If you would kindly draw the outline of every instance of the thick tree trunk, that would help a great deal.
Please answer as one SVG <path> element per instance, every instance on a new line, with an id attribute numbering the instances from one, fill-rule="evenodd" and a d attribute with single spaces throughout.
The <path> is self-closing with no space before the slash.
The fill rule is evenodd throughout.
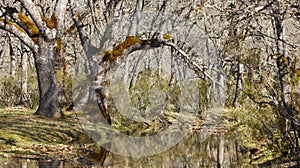
<path id="1" fill-rule="evenodd" d="M 35 54 L 35 60 L 37 75 L 38 75 L 39 91 L 40 97 L 39 102 L 39 106 L 36 112 L 36 114 L 43 115 L 47 117 L 54 118 L 58 118 L 62 117 L 62 113 L 59 106 L 58 96 L 58 92 L 55 81 L 54 58 L 55 50 L 54 45 L 55 47 L 55 42 L 48 42 L 41 38 L 40 37 L 39 44 L 38 54 Z"/>

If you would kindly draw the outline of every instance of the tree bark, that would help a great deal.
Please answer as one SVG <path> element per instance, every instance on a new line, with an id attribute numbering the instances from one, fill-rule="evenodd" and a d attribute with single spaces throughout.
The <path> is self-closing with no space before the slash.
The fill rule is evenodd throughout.
<path id="1" fill-rule="evenodd" d="M 62 117 L 62 113 L 59 106 L 58 95 L 58 90 L 56 86 L 54 66 L 55 42 L 56 41 L 50 42 L 48 40 L 48 42 L 44 39 L 40 38 L 39 43 L 38 54 L 34 55 L 35 59 L 36 69 L 38 77 L 39 92 L 40 96 L 39 102 L 39 106 L 36 112 L 36 114 L 37 114 L 52 118 L 60 118 Z"/>
<path id="2" fill-rule="evenodd" d="M 22 84 L 21 86 L 23 94 L 22 97 L 22 103 L 25 104 L 27 103 L 28 87 L 28 53 L 25 53 L 22 51 L 23 53 L 21 56 L 22 75 L 21 81 L 22 79 Z M 24 44 L 20 43 L 21 47 L 22 50 L 24 50 Z"/>

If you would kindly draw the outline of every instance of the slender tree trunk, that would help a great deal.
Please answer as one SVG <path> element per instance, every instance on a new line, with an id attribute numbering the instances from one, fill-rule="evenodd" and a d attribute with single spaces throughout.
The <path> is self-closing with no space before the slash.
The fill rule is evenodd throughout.
<path id="1" fill-rule="evenodd" d="M 8 48 L 7 52 L 8 50 L 8 56 L 9 54 L 11 59 L 10 64 L 10 75 L 13 76 L 16 74 L 16 67 L 17 61 L 17 57 L 13 50 L 10 38 L 8 41 Z"/>
<path id="2" fill-rule="evenodd" d="M 23 105 L 25 102 L 25 104 L 27 103 L 28 89 L 28 53 L 24 52 L 23 53 L 21 57 L 22 67 L 22 86 L 21 86 L 23 94 L 22 97 L 22 101 Z M 21 48 L 25 47 L 21 42 Z"/>
<path id="3" fill-rule="evenodd" d="M 60 111 L 58 97 L 58 92 L 55 81 L 54 61 L 55 47 L 54 49 L 55 43 L 56 42 L 48 42 L 41 38 L 40 37 L 38 53 L 34 55 L 35 59 L 36 69 L 38 77 L 39 89 L 40 98 L 39 102 L 39 106 L 36 112 L 36 114 L 43 115 L 52 118 L 58 118 L 62 117 L 62 112 Z"/>
<path id="4" fill-rule="evenodd" d="M 235 89 L 234 99 L 233 100 L 232 105 L 233 107 L 237 107 L 238 105 L 238 100 L 240 92 L 241 84 L 241 74 L 240 67 L 241 69 L 240 61 L 238 61 L 237 68 L 237 73 L 236 71 L 237 75 Z"/>

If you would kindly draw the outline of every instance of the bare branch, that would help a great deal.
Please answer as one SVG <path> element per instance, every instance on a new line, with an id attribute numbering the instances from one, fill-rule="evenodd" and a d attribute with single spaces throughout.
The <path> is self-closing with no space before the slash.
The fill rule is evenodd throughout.
<path id="1" fill-rule="evenodd" d="M 33 20 L 39 28 L 40 29 L 45 29 L 46 27 L 42 20 L 38 10 L 35 5 L 31 0 L 20 0 L 20 1 L 24 6 L 26 10 L 30 15 Z"/>
<path id="2" fill-rule="evenodd" d="M 2 20 L 0 20 L 0 29 L 6 30 L 7 31 L 13 34 L 21 40 L 26 45 L 30 48 L 31 48 L 33 52 L 37 53 L 37 47 L 38 47 L 34 42 L 26 33 L 21 31 L 22 29 L 20 26 L 19 28 L 17 24 L 12 22 L 6 23 L 6 21 Z"/>
<path id="3" fill-rule="evenodd" d="M 126 56 L 131 53 L 138 50 L 144 50 L 148 49 L 161 47 L 165 45 L 170 47 L 174 49 L 178 52 L 183 60 L 191 66 L 192 70 L 202 73 L 214 83 L 218 85 L 224 90 L 225 90 L 220 83 L 213 79 L 210 75 L 205 72 L 203 68 L 202 68 L 188 56 L 186 52 L 185 52 L 179 47 L 173 43 L 168 40 L 162 39 L 154 38 L 150 40 L 143 40 L 130 36 L 132 37 L 127 37 L 127 38 L 123 43 L 127 44 L 126 45 L 130 43 L 129 41 L 133 40 L 131 41 L 137 40 L 133 44 L 124 48 L 121 43 L 120 45 L 126 50 L 121 50 L 121 55 L 115 55 L 111 53 L 114 51 L 108 52 L 107 52 L 105 56 L 103 58 L 102 63 L 109 61 L 112 62 L 120 56 Z M 119 46 L 115 46 L 114 50 L 119 50 Z"/>
<path id="4" fill-rule="evenodd" d="M 223 90 L 225 90 L 222 85 L 223 84 L 221 84 L 213 79 L 210 75 L 205 72 L 198 64 L 191 59 L 189 57 L 185 52 L 176 45 L 173 43 L 168 41 L 164 41 L 163 44 L 167 46 L 169 46 L 174 49 L 178 52 L 180 53 L 182 59 L 193 67 L 191 67 L 194 71 L 199 72 L 201 72 L 212 81 L 216 84 L 220 86 Z"/>

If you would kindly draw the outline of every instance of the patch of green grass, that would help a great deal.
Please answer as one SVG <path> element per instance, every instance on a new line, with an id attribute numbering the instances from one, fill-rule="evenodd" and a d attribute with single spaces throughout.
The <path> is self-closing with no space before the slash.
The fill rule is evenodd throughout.
<path id="1" fill-rule="evenodd" d="M 33 110 L 25 109 L 0 109 L 0 158 L 34 158 L 45 159 L 58 156 L 63 158 L 66 157 L 75 157 L 76 155 L 80 155 L 77 151 L 77 149 L 81 143 L 92 143 L 84 131 L 76 118 L 67 117 L 59 120 L 54 120 L 35 115 Z M 69 155 L 65 157 L 64 153 L 69 153 Z"/>

